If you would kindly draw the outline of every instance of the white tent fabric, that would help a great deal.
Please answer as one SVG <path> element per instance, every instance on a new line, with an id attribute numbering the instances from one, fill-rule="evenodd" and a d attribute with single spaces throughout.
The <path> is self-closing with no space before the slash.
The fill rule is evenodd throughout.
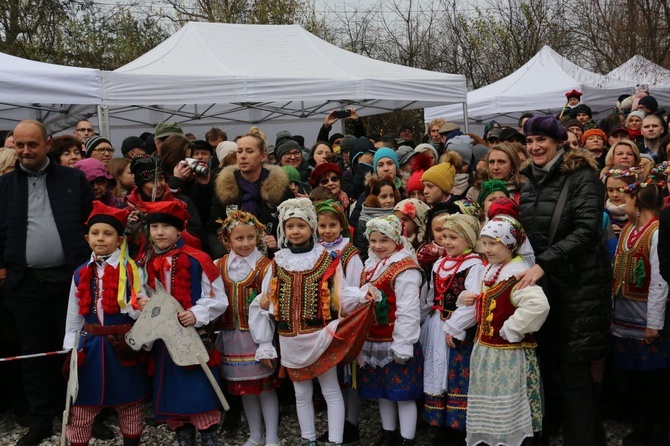
<path id="1" fill-rule="evenodd" d="M 662 105 L 670 105 L 670 70 L 667 69 L 639 55 L 635 55 L 630 59 L 608 73 L 608 76 L 619 79 L 632 82 L 636 84 L 645 84 L 649 86 L 650 94 L 654 96 Z"/>
<path id="2" fill-rule="evenodd" d="M 564 107 L 566 102 L 565 93 L 576 88 L 584 93 L 582 101 L 593 109 L 594 113 L 613 107 L 618 96 L 625 93 L 631 93 L 635 83 L 591 72 L 572 63 L 545 45 L 535 56 L 512 74 L 484 87 L 471 91 L 467 95 L 468 117 L 477 121 L 482 121 L 501 116 L 511 116 L 526 112 L 557 113 Z M 441 118 L 451 121 L 463 122 L 460 107 L 449 106 L 426 108 L 424 114 L 425 122 L 429 122 L 433 119 Z"/>
<path id="3" fill-rule="evenodd" d="M 78 108 L 71 104 L 98 104 L 102 103 L 100 70 L 63 66 L 38 62 L 0 53 L 0 129 L 12 129 L 21 119 L 37 119 L 45 123 L 50 131 L 56 131 L 74 124 L 69 122 L 58 126 L 49 126 L 57 121 L 61 121 L 64 115 Z"/>
<path id="4" fill-rule="evenodd" d="M 354 106 L 362 116 L 400 109 L 413 109 L 442 104 L 463 103 L 466 97 L 465 76 L 432 72 L 374 60 L 349 52 L 325 42 L 296 25 L 247 25 L 204 23 L 188 23 L 171 37 L 141 57 L 113 72 L 102 72 L 103 102 L 109 109 L 110 127 L 156 124 L 165 120 L 175 120 L 187 124 L 217 124 L 225 129 L 226 123 L 258 124 L 288 122 L 312 119 L 314 123 L 321 121 L 329 111 L 342 107 Z"/>

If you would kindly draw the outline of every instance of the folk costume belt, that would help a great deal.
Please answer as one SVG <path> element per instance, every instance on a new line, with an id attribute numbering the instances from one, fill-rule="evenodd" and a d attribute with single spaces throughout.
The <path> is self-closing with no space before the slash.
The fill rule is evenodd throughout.
<path id="1" fill-rule="evenodd" d="M 118 325 L 104 326 L 97 324 L 92 324 L 84 323 L 84 331 L 91 335 L 96 336 L 120 335 L 124 335 L 130 331 L 133 325 L 129 324 L 124 324 Z"/>

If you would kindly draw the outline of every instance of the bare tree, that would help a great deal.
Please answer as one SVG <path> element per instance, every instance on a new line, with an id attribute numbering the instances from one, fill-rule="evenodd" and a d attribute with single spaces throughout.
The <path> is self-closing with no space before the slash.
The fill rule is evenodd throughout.
<path id="1" fill-rule="evenodd" d="M 666 0 L 575 0 L 571 22 L 573 44 L 582 56 L 580 62 L 589 68 L 602 72 L 608 72 L 634 55 L 639 54 L 658 64 L 667 66 L 670 62 L 668 55 L 670 51 L 670 3 Z"/>

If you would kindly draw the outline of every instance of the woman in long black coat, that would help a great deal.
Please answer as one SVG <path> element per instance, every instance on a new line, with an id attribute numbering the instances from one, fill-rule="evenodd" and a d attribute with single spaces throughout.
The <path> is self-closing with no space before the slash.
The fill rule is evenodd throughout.
<path id="1" fill-rule="evenodd" d="M 536 265 L 528 270 L 520 279 L 519 288 L 538 283 L 548 296 L 551 308 L 548 319 L 540 334 L 540 345 L 547 359 L 555 364 L 561 383 L 560 389 L 564 402 L 564 446 L 597 446 L 605 444 L 602 422 L 598 417 L 591 373 L 591 363 L 606 356 L 610 348 L 611 267 L 602 235 L 604 192 L 595 161 L 588 153 L 580 151 L 563 152 L 562 145 L 567 138 L 565 130 L 553 116 L 541 116 L 529 119 L 524 126 L 528 149 L 533 163 L 523 171 L 529 180 L 522 188 L 520 200 L 520 220 L 535 251 Z M 552 219 L 564 186 L 567 188 L 567 198 L 551 240 L 550 236 Z"/>

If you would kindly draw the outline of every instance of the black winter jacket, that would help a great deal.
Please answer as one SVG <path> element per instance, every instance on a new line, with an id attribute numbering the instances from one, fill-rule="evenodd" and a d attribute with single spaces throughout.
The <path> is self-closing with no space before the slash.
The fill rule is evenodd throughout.
<path id="1" fill-rule="evenodd" d="M 81 170 L 57 165 L 52 159 L 46 170 L 46 186 L 52 211 L 68 267 L 71 273 L 90 255 L 90 250 L 85 238 L 84 223 L 90 214 L 94 197 L 93 191 Z M 7 268 L 8 275 L 4 286 L 10 287 L 16 284 L 23 276 L 26 266 L 27 217 L 28 209 L 28 176 L 19 166 L 17 161 L 16 170 L 0 177 L 0 268 Z"/>
<path id="2" fill-rule="evenodd" d="M 611 266 L 602 234 L 602 223 L 604 200 L 604 188 L 598 177 L 597 165 L 591 155 L 582 151 L 572 151 L 563 155 L 541 182 L 537 181 L 530 166 L 522 172 L 530 179 L 522 187 L 520 199 L 520 220 L 534 249 L 537 263 L 546 273 L 539 283 L 547 295 L 551 307 L 548 318 L 540 333 L 540 346 L 560 362 L 583 363 L 604 357 L 609 351 L 610 339 Z M 571 178 L 567 202 L 561 216 L 557 231 L 551 246 L 547 246 L 551 220 L 563 186 L 569 177 Z"/>

